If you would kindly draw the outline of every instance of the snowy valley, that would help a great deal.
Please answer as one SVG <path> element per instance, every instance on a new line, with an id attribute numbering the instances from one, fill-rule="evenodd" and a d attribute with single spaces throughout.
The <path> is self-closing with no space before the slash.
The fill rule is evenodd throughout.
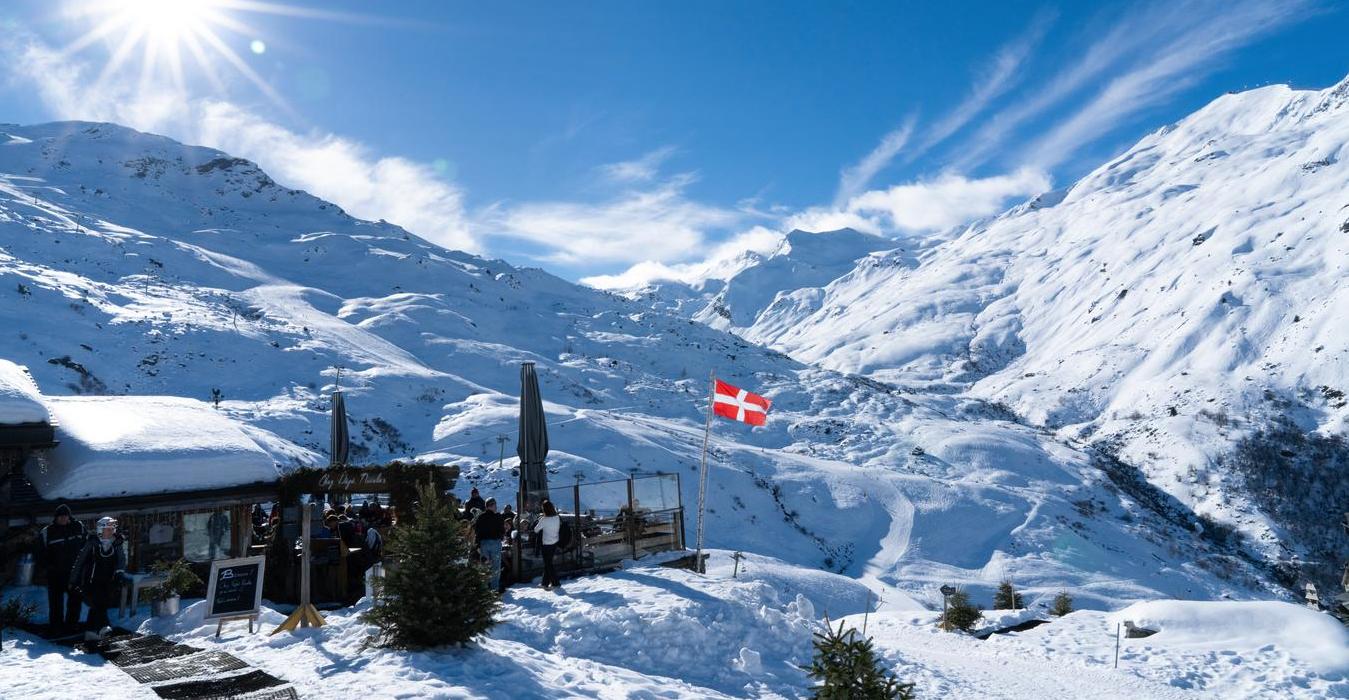
<path id="1" fill-rule="evenodd" d="M 702 287 L 715 291 L 679 306 L 703 321 L 811 364 L 887 382 L 912 393 L 946 393 L 982 399 L 1070 443 L 1093 445 L 1142 470 L 1148 481 L 1206 519 L 1209 530 L 1240 533 L 1295 586 L 1308 573 L 1325 588 L 1337 581 L 1346 545 L 1333 520 L 1349 496 L 1349 450 L 1342 440 L 1349 421 L 1349 338 L 1343 331 L 1343 311 L 1349 308 L 1349 201 L 1343 193 L 1349 170 L 1349 84 L 1349 79 L 1320 92 L 1275 86 L 1222 97 L 1184 120 L 1161 129 L 1067 188 L 1042 195 L 991 220 L 941 234 L 889 242 L 889 250 L 846 244 L 860 235 L 849 231 L 819 234 L 855 256 L 855 264 L 824 282 L 774 273 L 803 263 L 793 244 L 806 234 L 790 233 L 779 253 Z M 659 298 L 666 284 L 627 293 L 634 298 Z"/>
<path id="2" fill-rule="evenodd" d="M 1083 696 L 1349 695 L 1349 638 L 1332 618 L 1284 603 L 1310 575 L 1330 591 L 1346 546 L 1331 516 L 1318 531 L 1315 517 L 1346 502 L 1349 339 L 1343 328 L 1349 248 L 1349 80 L 1323 92 L 1272 87 L 1221 98 L 1186 120 L 1158 131 L 1077 183 L 966 229 L 914 241 L 889 241 L 858 232 L 789 233 L 778 253 L 747 259 L 729 279 L 621 294 L 581 287 L 544 272 L 437 247 L 390 223 L 361 221 L 231 155 L 104 123 L 0 124 L 0 357 L 27 366 L 45 395 L 153 394 L 191 397 L 284 440 L 259 442 L 279 465 L 324 464 L 330 391 L 347 390 L 354 463 L 413 457 L 460 465 L 467 486 L 501 497 L 512 493 L 519 362 L 536 361 L 550 425 L 550 478 L 561 484 L 660 471 L 680 474 L 685 506 L 693 504 L 709 373 L 770 396 L 774 410 L 765 428 L 720 424 L 713 431 L 707 538 L 716 552 L 709 578 L 647 566 L 577 583 L 565 602 L 529 590 L 507 594 L 506 624 L 483 644 L 495 661 L 480 668 L 452 652 L 370 661 L 401 682 L 457 698 L 536 682 L 571 696 L 653 697 L 788 696 L 804 692 L 810 628 L 826 615 L 873 627 L 881 653 L 929 697 L 1044 697 L 1046 686 Z M 961 585 L 984 607 L 1003 578 L 1013 579 L 1035 609 L 1066 589 L 1084 610 L 1028 633 L 982 641 L 935 631 L 941 584 Z M 232 651 L 290 668 L 359 663 L 361 628 L 352 617 L 293 640 L 230 642 Z M 1120 675 L 1107 674 L 1111 629 L 1123 620 L 1158 621 L 1162 634 L 1129 642 Z M 606 634 L 657 638 L 649 659 L 607 653 Z M 1225 620 L 1250 614 L 1270 622 L 1272 641 L 1237 635 Z M 212 645 L 207 624 L 158 630 Z M 729 581 L 729 552 L 748 552 L 747 573 Z M 1083 677 L 1047 686 L 1065 662 Z M 982 664 L 1015 667 L 996 679 Z M 314 693 L 333 686 L 294 677 Z"/>

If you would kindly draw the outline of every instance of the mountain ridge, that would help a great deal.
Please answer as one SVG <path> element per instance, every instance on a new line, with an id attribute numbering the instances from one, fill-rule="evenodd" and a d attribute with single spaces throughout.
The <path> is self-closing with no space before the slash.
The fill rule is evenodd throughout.
<path id="1" fill-rule="evenodd" d="M 1082 605 L 1105 606 L 1144 596 L 1263 597 L 1283 594 L 1264 565 L 1205 535 L 1193 512 L 1148 497 L 1148 485 L 1132 483 L 1093 453 L 1033 427 L 1018 425 L 986 400 L 935 393 L 905 393 L 886 383 L 810 366 L 779 352 L 635 300 L 570 284 L 545 272 L 438 248 L 388 223 L 359 221 L 222 153 L 139 136 L 108 124 L 3 128 L 12 137 L 0 147 L 0 329 L 0 354 L 30 367 L 45 394 L 171 394 L 205 399 L 220 390 L 220 411 L 322 454 L 327 436 L 327 397 L 341 368 L 356 462 L 413 456 L 461 464 L 466 481 L 502 498 L 514 487 L 513 460 L 500 460 L 499 435 L 514 431 L 519 361 L 536 361 L 552 430 L 551 478 L 558 482 L 623 478 L 636 470 L 680 473 L 685 505 L 694 503 L 707 375 L 716 375 L 774 398 L 773 415 L 765 429 L 718 424 L 711 439 L 710 545 L 768 553 L 797 565 L 843 572 L 888 595 L 939 603 L 936 585 L 956 581 L 983 595 L 1009 574 L 1033 592 L 1083 585 Z"/>

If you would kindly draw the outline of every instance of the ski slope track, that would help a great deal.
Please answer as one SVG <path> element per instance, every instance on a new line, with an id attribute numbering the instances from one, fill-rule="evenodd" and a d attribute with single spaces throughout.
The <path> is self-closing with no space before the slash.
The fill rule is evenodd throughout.
<path id="1" fill-rule="evenodd" d="M 0 355 L 28 366 L 45 394 L 165 394 L 209 400 L 219 390 L 221 412 L 291 440 L 306 451 L 274 448 L 277 461 L 323 463 L 329 399 L 340 366 L 357 462 L 421 456 L 460 464 L 468 482 L 498 497 L 512 492 L 514 459 L 509 453 L 500 466 L 498 436 L 515 430 L 520 361 L 537 362 L 553 448 L 549 464 L 555 484 L 657 471 L 680 473 L 685 504 L 693 505 L 709 372 L 774 399 L 769 424 L 761 430 L 721 421 L 714 426 L 708 510 L 711 547 L 752 552 L 863 581 L 883 604 L 940 606 L 939 584 L 960 583 L 985 605 L 1000 578 L 1012 576 L 1033 601 L 1070 588 L 1082 607 L 1105 609 L 1152 597 L 1249 599 L 1285 596 L 1265 561 L 1203 532 L 1189 504 L 1129 475 L 1085 439 L 1048 429 L 1099 421 L 1102 436 L 1120 405 L 1150 411 L 1164 405 L 1161 369 L 1127 395 L 1104 379 L 1151 368 L 1192 368 L 1193 392 L 1238 389 L 1176 351 L 1164 362 L 1144 346 L 1194 335 L 1179 319 L 1220 315 L 1228 332 L 1245 322 L 1247 348 L 1263 348 L 1270 323 L 1256 325 L 1256 289 L 1297 291 L 1303 322 L 1279 347 L 1286 358 L 1322 343 L 1316 383 L 1340 384 L 1344 336 L 1332 337 L 1330 286 L 1305 279 L 1343 261 L 1343 248 L 1316 245 L 1322 224 L 1344 214 L 1327 211 L 1281 233 L 1297 248 L 1266 264 L 1265 229 L 1237 232 L 1231 220 L 1273 216 L 1235 207 L 1136 242 L 1129 228 L 1059 222 L 1080 198 L 1151 198 L 1122 191 L 1190 139 L 1184 125 L 1149 138 L 1137 151 L 1093 175 L 1055 206 L 1026 207 L 936 247 L 878 253 L 876 241 L 842 231 L 850 250 L 811 267 L 823 306 L 789 323 L 798 331 L 757 334 L 777 308 L 774 295 L 743 294 L 767 309 L 750 328 L 718 328 L 650 303 L 578 286 L 537 270 L 439 248 L 390 223 L 356 220 L 334 205 L 276 182 L 248 161 L 110 124 L 0 125 Z M 869 346 L 908 332 L 903 322 L 870 317 L 869 302 L 913 314 L 910 290 L 935 286 L 929 268 L 950 284 L 953 301 L 921 301 L 932 327 L 967 329 L 957 342 L 890 353 Z M 1274 120 L 1290 100 L 1306 107 L 1279 120 L 1315 119 L 1314 96 L 1273 89 L 1216 103 L 1224 115 L 1254 101 Z M 1172 197 L 1190 201 L 1205 192 L 1201 156 L 1223 149 L 1238 163 L 1237 146 L 1215 141 L 1172 164 L 1199 187 Z M 1330 156 L 1315 191 L 1330 194 L 1345 177 L 1341 159 L 1321 146 L 1285 156 L 1298 164 Z M 1161 293 L 1147 270 L 1175 263 L 1182 254 L 1211 267 L 1177 276 L 1175 293 Z M 1084 397 L 1076 414 L 1051 398 L 1070 379 Z M 1108 235 L 1111 250 L 1061 244 L 1064 236 Z M 1090 364 L 1080 358 L 1105 337 L 1123 349 Z M 801 269 L 787 265 L 759 277 L 783 285 Z M 1092 323 L 1073 305 L 1105 296 Z M 1233 351 L 1210 363 L 1264 362 Z M 1039 311 L 1060 306 L 1076 310 L 1054 323 Z M 1241 276 L 1225 267 L 1245 240 Z M 997 371 L 979 363 L 999 351 L 1009 355 Z M 805 255 L 817 241 L 797 237 L 794 255 Z M 1218 286 L 1245 302 L 1220 306 Z M 1217 330 L 1191 344 L 1218 347 Z M 1218 224 L 1202 247 L 1188 239 Z M 815 315 L 841 308 L 832 326 Z M 1129 205 L 1163 211 L 1161 199 Z M 1213 125 L 1203 139 L 1227 138 Z"/>

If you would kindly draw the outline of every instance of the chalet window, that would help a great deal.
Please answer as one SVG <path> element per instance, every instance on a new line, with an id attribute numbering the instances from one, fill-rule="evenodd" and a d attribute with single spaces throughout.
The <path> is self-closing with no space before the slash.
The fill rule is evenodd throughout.
<path id="1" fill-rule="evenodd" d="M 151 524 L 148 528 L 144 528 L 139 549 L 139 561 L 143 569 L 159 561 L 173 561 L 179 558 L 179 543 L 175 526 L 163 521 Z"/>
<path id="2" fill-rule="evenodd" d="M 222 510 L 217 512 L 185 514 L 183 518 L 183 546 L 184 558 L 189 561 L 202 562 L 232 557 L 231 544 L 231 520 L 229 511 Z"/>

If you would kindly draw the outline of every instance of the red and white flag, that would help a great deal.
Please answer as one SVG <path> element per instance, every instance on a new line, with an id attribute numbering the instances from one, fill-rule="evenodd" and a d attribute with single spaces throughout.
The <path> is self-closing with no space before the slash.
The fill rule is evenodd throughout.
<path id="1" fill-rule="evenodd" d="M 757 426 L 763 426 L 766 422 L 766 415 L 771 405 L 771 400 L 743 389 L 728 384 L 716 379 L 713 406 L 716 414 L 727 418 Z"/>

